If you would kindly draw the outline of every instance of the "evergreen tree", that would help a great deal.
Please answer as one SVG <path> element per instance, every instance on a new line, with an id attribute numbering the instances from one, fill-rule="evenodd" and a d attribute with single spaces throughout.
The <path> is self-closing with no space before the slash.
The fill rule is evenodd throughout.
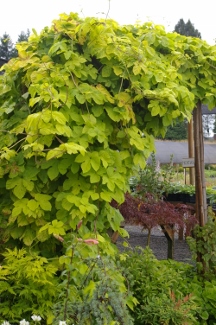
<path id="1" fill-rule="evenodd" d="M 0 58 L 7 60 L 8 60 L 13 57 L 14 57 L 14 46 L 10 37 L 9 34 L 5 33 L 4 33 L 2 37 L 0 37 Z"/>
<path id="2" fill-rule="evenodd" d="M 28 28 L 26 34 L 24 31 L 20 31 L 22 32 L 18 35 L 18 38 L 16 44 L 21 42 L 28 41 L 29 35 L 30 37 L 30 32 Z M 17 57 L 18 56 L 18 52 L 16 48 L 14 48 L 13 53 L 13 57 Z"/>
<path id="3" fill-rule="evenodd" d="M 164 138 L 167 140 L 183 140 L 187 139 L 187 122 L 186 120 L 184 121 L 177 121 L 175 125 L 171 126 L 168 127 L 166 134 Z"/>
<path id="4" fill-rule="evenodd" d="M 4 59 L 8 61 L 10 59 L 14 57 L 17 57 L 18 53 L 13 43 L 12 42 L 11 38 L 8 33 L 3 33 L 5 34 L 1 37 L 0 38 L 0 58 Z M 16 44 L 24 41 L 28 41 L 29 35 L 30 37 L 30 32 L 28 28 L 26 32 L 22 31 L 21 32 L 18 36 L 18 38 Z"/>
<path id="5" fill-rule="evenodd" d="M 192 24 L 190 20 L 189 20 L 185 23 L 183 19 L 180 19 L 176 25 L 174 31 L 182 35 L 196 37 L 201 39 L 201 33 L 196 29 L 195 28 L 193 24 Z"/>
<path id="6" fill-rule="evenodd" d="M 30 32 L 28 28 L 25 34 L 24 30 L 23 32 L 22 30 L 21 32 L 18 36 L 17 44 L 18 43 L 25 41 L 28 41 L 29 35 L 30 37 Z"/>

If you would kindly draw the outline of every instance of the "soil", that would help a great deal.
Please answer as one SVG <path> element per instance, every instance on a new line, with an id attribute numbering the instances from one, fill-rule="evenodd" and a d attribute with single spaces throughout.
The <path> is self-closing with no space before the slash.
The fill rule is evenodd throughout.
<path id="1" fill-rule="evenodd" d="M 133 247 L 140 246 L 145 248 L 147 244 L 147 231 L 143 230 L 141 226 L 125 225 L 124 229 L 128 231 L 130 237 L 126 239 L 119 237 L 116 243 L 120 250 L 124 249 L 123 248 L 122 243 L 127 240 L 129 247 L 135 248 Z M 160 260 L 163 259 L 167 259 L 167 240 L 163 232 L 159 228 L 153 228 L 150 240 L 150 246 L 156 258 Z M 183 240 L 178 240 L 178 235 L 176 233 L 174 243 L 174 260 L 189 263 L 193 263 L 191 253 L 188 245 L 184 238 Z"/>

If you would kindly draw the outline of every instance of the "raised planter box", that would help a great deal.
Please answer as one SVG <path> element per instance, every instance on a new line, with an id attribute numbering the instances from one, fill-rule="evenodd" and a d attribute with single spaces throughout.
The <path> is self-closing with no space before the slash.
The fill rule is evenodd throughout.
<path id="1" fill-rule="evenodd" d="M 184 193 L 171 193 L 166 196 L 166 200 L 171 202 L 173 201 L 177 201 L 185 203 L 190 203 L 195 204 L 196 202 L 196 195 L 194 194 L 192 195 Z M 210 200 L 208 197 L 207 199 L 207 203 L 209 206 L 210 202 Z M 216 210 L 216 203 L 214 203 L 214 207 L 215 208 L 211 207 Z"/>
<path id="2" fill-rule="evenodd" d="M 181 194 L 179 193 L 172 193 L 168 194 L 167 196 L 165 196 L 167 201 L 181 201 Z"/>
<path id="3" fill-rule="evenodd" d="M 196 195 L 194 194 L 192 195 L 187 195 L 189 196 L 188 201 L 188 203 L 196 203 Z"/>

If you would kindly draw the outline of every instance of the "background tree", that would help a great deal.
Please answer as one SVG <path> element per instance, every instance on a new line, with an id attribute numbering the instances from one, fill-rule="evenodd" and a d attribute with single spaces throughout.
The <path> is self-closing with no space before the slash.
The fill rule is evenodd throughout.
<path id="1" fill-rule="evenodd" d="M 28 39 L 30 35 L 30 32 L 28 28 L 26 32 L 22 31 L 21 32 L 18 36 L 18 38 L 16 44 L 23 42 L 28 41 Z M 13 50 L 12 57 L 14 57 L 18 56 L 18 50 L 17 52 L 16 45 Z"/>
<path id="2" fill-rule="evenodd" d="M 15 56 L 14 53 L 14 43 L 13 45 L 10 35 L 6 33 L 5 32 L 1 38 L 0 36 L 0 57 L 6 60 L 8 60 Z"/>
<path id="3" fill-rule="evenodd" d="M 174 31 L 182 35 L 196 37 L 201 39 L 201 34 L 194 26 L 191 22 L 190 20 L 189 20 L 185 23 L 183 19 L 180 19 L 176 25 L 175 26 Z"/>
<path id="4" fill-rule="evenodd" d="M 8 61 L 8 60 L 17 56 L 18 54 L 18 52 L 14 44 L 11 39 L 10 35 L 6 33 L 1 37 L 0 38 L 0 58 L 4 59 Z M 28 28 L 26 32 L 22 31 L 21 32 L 18 36 L 18 38 L 16 44 L 25 41 L 27 41 L 30 35 L 30 32 Z"/>
<path id="5" fill-rule="evenodd" d="M 183 121 L 179 121 L 177 120 L 175 124 L 173 126 L 169 126 L 167 129 L 166 135 L 165 135 L 164 139 L 169 140 L 183 140 L 187 139 L 187 126 L 188 124 L 186 119 Z"/>
<path id="6" fill-rule="evenodd" d="M 21 32 L 18 36 L 17 42 L 15 43 L 19 43 L 24 41 L 28 41 L 28 39 L 30 35 L 30 31 L 28 28 L 26 32 L 22 31 Z"/>

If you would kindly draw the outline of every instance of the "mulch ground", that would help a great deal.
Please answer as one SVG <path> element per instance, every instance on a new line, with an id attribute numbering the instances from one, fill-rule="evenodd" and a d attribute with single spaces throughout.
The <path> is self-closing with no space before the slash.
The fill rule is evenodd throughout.
<path id="1" fill-rule="evenodd" d="M 135 248 L 133 247 L 140 246 L 145 248 L 147 244 L 147 231 L 142 229 L 142 227 L 138 226 L 125 225 L 125 229 L 129 232 L 130 237 L 126 239 L 118 238 L 117 243 L 116 243 L 120 250 L 122 249 L 122 242 L 127 241 L 130 247 Z M 160 260 L 163 259 L 167 259 L 167 240 L 165 236 L 162 231 L 158 228 L 153 228 L 150 242 L 150 246 L 156 258 Z M 174 244 L 174 260 L 188 263 L 192 263 L 192 258 L 190 250 L 188 245 L 185 240 L 179 240 L 176 234 Z"/>

